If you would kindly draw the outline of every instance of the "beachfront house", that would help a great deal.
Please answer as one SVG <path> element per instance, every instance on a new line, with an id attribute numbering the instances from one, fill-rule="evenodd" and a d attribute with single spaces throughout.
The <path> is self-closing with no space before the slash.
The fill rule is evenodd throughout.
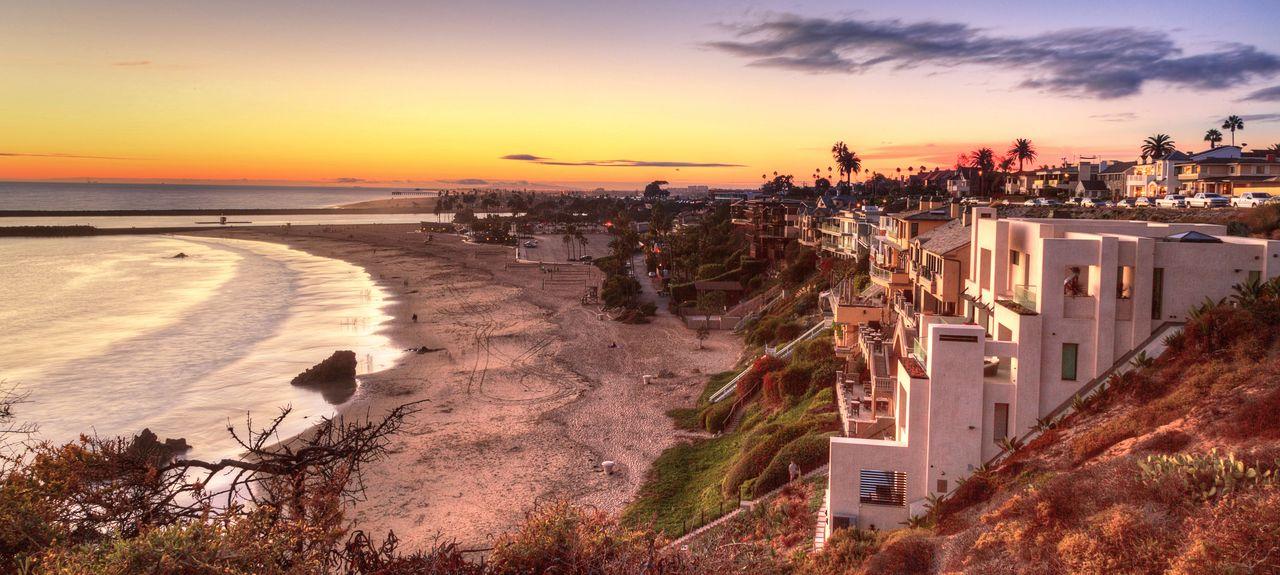
<path id="1" fill-rule="evenodd" d="M 1155 356 L 1163 349 L 1163 338 L 1186 322 L 1188 310 L 1205 299 L 1228 297 L 1236 284 L 1280 276 L 1280 241 L 1228 236 L 1223 226 L 1132 221 L 1000 218 L 993 208 L 975 208 L 970 214 L 966 249 L 969 265 L 963 281 L 960 310 L 931 312 L 891 304 L 880 314 L 863 312 L 867 321 L 842 326 L 836 347 L 858 357 L 837 378 L 837 398 L 845 433 L 831 439 L 826 531 L 847 526 L 896 528 L 913 515 L 923 514 L 928 496 L 945 496 L 964 478 L 1002 452 L 1002 439 L 1025 436 L 1041 418 L 1059 416 L 1077 392 L 1090 389 L 1139 351 Z"/>

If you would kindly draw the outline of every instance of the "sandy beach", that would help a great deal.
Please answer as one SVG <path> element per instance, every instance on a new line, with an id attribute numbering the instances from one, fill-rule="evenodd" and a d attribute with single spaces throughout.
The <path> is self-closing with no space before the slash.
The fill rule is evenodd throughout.
<path id="1" fill-rule="evenodd" d="M 400 404 L 421 400 L 423 407 L 397 441 L 389 458 L 366 470 L 367 499 L 354 509 L 355 526 L 376 533 L 392 529 L 409 550 L 441 538 L 454 539 L 471 548 L 485 547 L 495 535 L 514 526 L 539 500 L 565 499 L 611 511 L 621 510 L 638 489 L 651 462 L 666 448 L 689 434 L 675 430 L 665 411 L 694 403 L 707 375 L 730 368 L 742 350 L 739 341 L 728 333 L 714 333 L 701 351 L 693 332 L 664 310 L 648 325 L 626 325 L 597 318 L 598 308 L 580 303 L 584 287 L 597 281 L 599 270 L 583 265 L 559 265 L 560 271 L 545 274 L 537 265 L 514 263 L 512 248 L 466 244 L 457 236 L 437 234 L 431 244 L 409 224 L 219 230 L 216 235 L 283 243 L 314 254 L 348 261 L 366 268 L 394 297 L 388 334 L 402 349 L 426 347 L 440 351 L 406 354 L 396 367 L 362 378 L 362 387 L 342 411 L 348 416 L 376 416 Z M 594 237 L 587 253 L 604 254 L 606 237 Z M 619 467 L 611 477 L 599 468 L 602 460 L 616 461 Z M 560 256 L 559 249 L 546 249 L 549 260 Z M 652 384 L 644 385 L 643 374 L 653 375 Z"/>

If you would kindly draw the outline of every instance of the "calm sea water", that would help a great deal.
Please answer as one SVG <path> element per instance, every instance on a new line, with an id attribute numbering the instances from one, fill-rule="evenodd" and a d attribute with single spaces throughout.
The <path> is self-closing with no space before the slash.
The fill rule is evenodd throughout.
<path id="1" fill-rule="evenodd" d="M 81 432 L 126 436 L 148 426 L 161 437 L 185 437 L 194 447 L 193 456 L 217 457 L 236 451 L 225 430 L 228 422 L 242 427 L 246 414 L 263 423 L 286 405 L 296 410 L 281 435 L 297 433 L 347 399 L 289 385 L 290 378 L 342 348 L 357 351 L 361 374 L 391 367 L 399 353 L 379 331 L 389 317 L 384 311 L 388 296 L 360 267 L 267 243 L 225 239 L 152 236 L 109 236 L 100 238 L 0 239 L 0 379 L 30 396 L 18 409 L 18 419 L 39 424 L 39 437 L 57 441 L 73 440 Z M 191 257 L 172 259 L 180 251 Z"/>
<path id="2" fill-rule="evenodd" d="M 98 210 L 169 209 L 224 209 L 315 208 L 392 197 L 393 188 L 204 185 L 178 184 L 113 184 L 26 182 L 0 182 L 0 210 Z"/>

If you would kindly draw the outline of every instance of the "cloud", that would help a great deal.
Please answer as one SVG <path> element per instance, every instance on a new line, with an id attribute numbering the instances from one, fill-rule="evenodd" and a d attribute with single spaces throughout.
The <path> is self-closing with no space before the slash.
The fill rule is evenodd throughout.
<path id="1" fill-rule="evenodd" d="M 675 161 L 647 161 L 622 159 L 614 160 L 582 161 L 568 161 L 558 160 L 527 154 L 512 154 L 500 157 L 501 159 L 525 161 L 543 165 L 589 167 L 659 167 L 694 168 L 745 167 L 741 164 Z"/>
<path id="2" fill-rule="evenodd" d="M 444 179 L 438 181 L 448 184 L 463 185 L 480 186 L 487 185 L 491 182 L 488 180 L 477 178 L 463 178 L 459 179 Z"/>
<path id="3" fill-rule="evenodd" d="M 1257 90 L 1242 98 L 1241 101 L 1280 101 L 1280 85 Z"/>
<path id="4" fill-rule="evenodd" d="M 152 62 L 148 60 L 137 60 L 133 61 L 121 61 L 113 62 L 111 66 L 124 67 L 131 67 L 146 66 L 152 64 Z"/>
<path id="5" fill-rule="evenodd" d="M 1111 113 L 1095 114 L 1088 116 L 1089 118 L 1111 123 L 1118 123 L 1134 121 L 1139 117 L 1135 112 L 1119 112 L 1117 113 Z"/>
<path id="6" fill-rule="evenodd" d="M 1084 95 L 1104 100 L 1139 94 L 1146 83 L 1155 82 L 1186 88 L 1218 89 L 1280 74 L 1280 56 L 1243 44 L 1226 44 L 1211 52 L 1185 56 L 1168 32 L 1119 27 L 1066 29 L 1025 37 L 996 35 L 964 23 L 952 22 L 810 18 L 782 14 L 737 27 L 734 39 L 709 42 L 705 46 L 748 60 L 750 65 L 817 73 L 860 74 L 880 67 L 898 70 L 920 67 L 949 68 L 966 64 L 997 70 L 1016 70 L 1024 76 L 1018 86 L 1066 95 Z"/>
<path id="7" fill-rule="evenodd" d="M 1264 113 L 1262 114 L 1254 114 L 1240 115 L 1241 119 L 1246 122 L 1250 122 L 1263 123 L 1280 121 L 1280 113 Z"/>
<path id="8" fill-rule="evenodd" d="M 21 157 L 44 158 L 81 159 L 108 160 L 137 160 L 138 158 L 104 156 L 82 155 L 59 153 L 34 153 L 12 152 L 0 152 L 0 157 Z"/>

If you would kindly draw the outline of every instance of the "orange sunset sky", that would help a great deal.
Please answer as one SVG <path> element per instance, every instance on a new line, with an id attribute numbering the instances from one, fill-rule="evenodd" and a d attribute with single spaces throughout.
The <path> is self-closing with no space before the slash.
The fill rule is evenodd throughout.
<path id="1" fill-rule="evenodd" d="M 815 168 L 827 169 L 830 144 L 840 138 L 861 155 L 868 170 L 953 165 L 957 153 L 985 144 L 1003 152 L 1014 137 L 1032 138 L 1047 164 L 1087 154 L 1131 161 L 1143 137 L 1168 132 L 1183 149 L 1201 149 L 1204 132 L 1230 113 L 1245 116 L 1246 128 L 1235 139 L 1256 148 L 1280 142 L 1280 6 L 1266 1 L 1177 2 L 1093 2 L 1086 8 L 1063 2 L 496 2 L 3 2 L 0 30 L 0 180 L 84 179 L 284 181 L 378 185 L 471 185 L 633 188 L 655 178 L 683 184 L 750 186 L 775 170 L 807 180 Z"/>

